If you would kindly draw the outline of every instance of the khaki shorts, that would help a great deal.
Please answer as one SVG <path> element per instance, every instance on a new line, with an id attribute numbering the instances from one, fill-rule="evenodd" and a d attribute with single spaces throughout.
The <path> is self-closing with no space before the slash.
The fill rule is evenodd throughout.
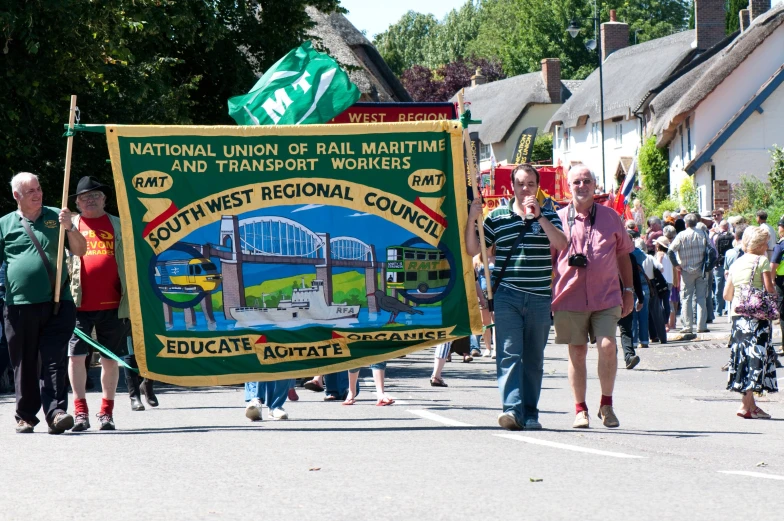
<path id="1" fill-rule="evenodd" d="M 588 341 L 595 342 L 597 337 L 605 337 L 616 338 L 617 323 L 621 316 L 621 306 L 616 306 L 605 310 L 580 312 L 566 311 L 554 311 L 555 344 L 587 345 Z"/>

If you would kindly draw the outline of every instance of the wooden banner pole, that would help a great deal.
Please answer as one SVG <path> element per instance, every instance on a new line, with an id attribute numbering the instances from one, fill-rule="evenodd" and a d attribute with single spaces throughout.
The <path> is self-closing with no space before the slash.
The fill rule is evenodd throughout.
<path id="1" fill-rule="evenodd" d="M 477 226 L 479 235 L 481 258 L 484 268 L 485 276 L 487 283 L 487 298 L 490 304 L 490 306 L 493 298 L 491 276 L 488 261 L 487 251 L 485 243 L 483 224 L 484 219 L 481 213 L 477 219 Z M 477 172 L 476 169 L 476 164 L 473 158 L 469 134 L 467 129 L 463 129 L 463 142 L 467 153 L 472 155 L 468 162 L 470 177 L 474 200 L 480 197 L 476 181 Z M 458 92 L 457 98 L 460 115 L 464 114 L 464 89 Z M 493 307 L 490 307 L 491 312 Z"/>
<path id="2" fill-rule="evenodd" d="M 76 105 L 77 95 L 71 95 L 69 118 L 69 134 L 67 138 L 67 144 L 61 208 L 67 208 L 68 204 L 68 194 L 70 183 L 70 175 L 73 140 L 73 133 L 76 111 Z M 64 246 L 66 227 L 61 223 L 58 241 L 58 249 L 56 275 L 54 292 L 54 314 L 58 314 L 60 304 L 62 275 L 62 269 L 64 254 Z M 68 222 L 68 229 L 73 225 Z"/>

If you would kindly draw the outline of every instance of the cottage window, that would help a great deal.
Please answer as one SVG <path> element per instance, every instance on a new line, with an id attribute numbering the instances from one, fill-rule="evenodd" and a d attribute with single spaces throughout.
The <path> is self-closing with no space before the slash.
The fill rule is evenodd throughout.
<path id="1" fill-rule="evenodd" d="M 483 143 L 480 143 L 480 158 L 479 156 L 480 161 L 490 160 L 491 156 L 491 145 L 487 145 Z"/>
<path id="2" fill-rule="evenodd" d="M 563 132 L 563 150 L 567 153 L 570 149 L 570 144 L 571 130 L 569 129 L 564 129 Z"/>
<path id="3" fill-rule="evenodd" d="M 562 150 L 562 126 L 558 125 L 555 125 L 554 134 L 554 150 Z"/>
<path id="4" fill-rule="evenodd" d="M 688 160 L 690 160 L 690 156 L 692 147 L 691 138 L 691 133 L 689 117 L 688 119 L 687 117 L 686 122 L 687 143 L 686 158 Z"/>
<path id="5" fill-rule="evenodd" d="M 590 141 L 591 147 L 597 147 L 600 142 L 600 123 L 592 123 L 591 128 L 591 136 Z"/>
<path id="6" fill-rule="evenodd" d="M 623 144 L 623 131 L 622 122 L 619 122 L 615 124 L 615 146 L 616 148 L 620 148 Z"/>

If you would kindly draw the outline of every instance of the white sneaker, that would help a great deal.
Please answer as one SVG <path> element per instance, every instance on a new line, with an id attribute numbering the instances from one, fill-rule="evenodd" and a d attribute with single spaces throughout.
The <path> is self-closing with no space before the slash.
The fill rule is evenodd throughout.
<path id="1" fill-rule="evenodd" d="M 288 413 L 282 408 L 276 408 L 274 409 L 270 409 L 269 414 L 269 418 L 276 420 L 285 420 L 289 419 Z"/>
<path id="2" fill-rule="evenodd" d="M 489 349 L 484 349 L 481 356 L 484 357 L 490 357 L 491 355 L 491 350 Z"/>
<path id="3" fill-rule="evenodd" d="M 491 357 L 492 359 L 496 359 L 496 349 L 493 349 L 491 353 Z"/>
<path id="4" fill-rule="evenodd" d="M 262 419 L 261 410 L 262 404 L 259 398 L 255 398 L 248 402 L 246 407 L 245 416 L 252 421 L 261 421 Z"/>

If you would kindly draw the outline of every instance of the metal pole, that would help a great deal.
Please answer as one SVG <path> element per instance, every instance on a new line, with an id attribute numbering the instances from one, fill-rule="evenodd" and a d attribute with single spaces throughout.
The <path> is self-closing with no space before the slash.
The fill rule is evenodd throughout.
<path id="1" fill-rule="evenodd" d="M 597 49 L 599 64 L 600 98 L 601 137 L 602 171 L 602 180 L 605 192 L 607 190 L 607 186 L 605 162 L 605 142 L 604 111 L 603 88 L 602 46 L 601 41 L 598 7 L 597 2 L 594 2 L 595 12 L 595 21 Z"/>

